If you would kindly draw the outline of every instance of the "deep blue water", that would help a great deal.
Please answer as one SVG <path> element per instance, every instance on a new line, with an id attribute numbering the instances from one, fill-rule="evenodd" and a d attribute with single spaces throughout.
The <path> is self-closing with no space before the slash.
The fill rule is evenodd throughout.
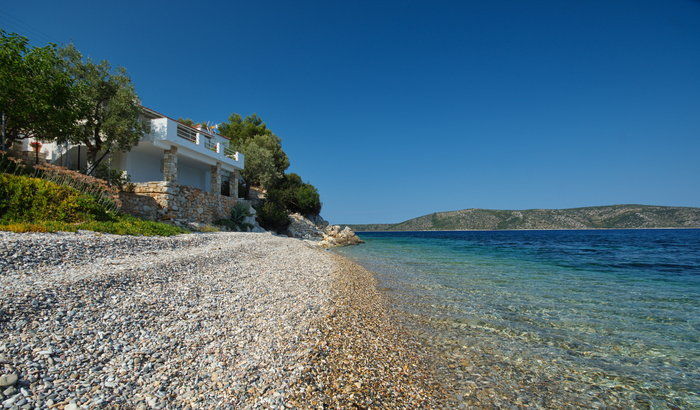
<path id="1" fill-rule="evenodd" d="M 700 230 L 583 230 L 568 231 L 371 232 L 359 234 L 367 243 L 338 251 L 376 272 L 382 287 L 386 288 L 397 309 L 416 319 L 446 340 L 460 343 L 474 352 L 483 349 L 496 352 L 493 356 L 513 366 L 534 369 L 543 361 L 542 373 L 551 372 L 550 381 L 562 370 L 576 375 L 576 381 L 613 389 L 625 397 L 652 405 L 661 403 L 692 407 L 699 406 L 700 372 Z"/>

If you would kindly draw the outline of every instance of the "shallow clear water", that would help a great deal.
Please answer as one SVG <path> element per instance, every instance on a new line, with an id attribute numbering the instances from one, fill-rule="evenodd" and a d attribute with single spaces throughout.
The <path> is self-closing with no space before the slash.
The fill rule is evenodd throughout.
<path id="1" fill-rule="evenodd" d="M 527 392 L 536 384 L 555 395 L 579 395 L 565 403 L 582 404 L 700 407 L 700 230 L 589 230 L 585 231 L 508 231 L 359 233 L 366 244 L 338 251 L 373 270 L 398 309 L 446 349 L 470 359 L 461 380 L 466 384 L 474 372 L 491 373 L 483 376 L 483 383 L 523 391 L 509 400 L 522 400 L 526 404 L 557 404 L 556 400 L 539 397 L 540 393 Z M 571 383 L 571 389 L 559 386 L 565 381 Z"/>

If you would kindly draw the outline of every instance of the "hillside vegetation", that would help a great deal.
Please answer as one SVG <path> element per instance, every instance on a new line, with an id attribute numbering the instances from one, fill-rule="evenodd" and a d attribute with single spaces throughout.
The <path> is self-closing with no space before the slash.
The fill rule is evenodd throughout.
<path id="1" fill-rule="evenodd" d="M 47 180 L 25 176 L 0 173 L 0 231 L 27 232 L 46 232 L 87 230 L 124 235 L 169 236 L 188 232 L 182 228 L 162 223 L 144 220 L 131 216 L 115 213 L 93 196 L 68 186 L 60 185 Z"/>
<path id="2" fill-rule="evenodd" d="M 691 228 L 700 227 L 700 208 L 638 205 L 613 205 L 609 206 L 588 207 L 565 209 L 498 210 L 480 209 L 468 209 L 453 211 L 432 213 L 395 224 L 379 224 L 349 225 L 354 231 L 407 231 L 430 230 L 506 230 L 529 229 L 584 229 L 607 228 Z"/>

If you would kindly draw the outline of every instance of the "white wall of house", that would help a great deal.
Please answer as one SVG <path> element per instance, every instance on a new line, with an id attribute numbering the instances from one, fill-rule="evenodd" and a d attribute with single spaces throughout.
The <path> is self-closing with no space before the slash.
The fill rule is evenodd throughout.
<path id="1" fill-rule="evenodd" d="M 186 161 L 182 157 L 178 157 L 178 170 L 176 182 L 179 184 L 191 186 L 205 191 L 209 191 L 210 181 L 210 171 L 206 165 L 201 165 Z"/>
<path id="2" fill-rule="evenodd" d="M 130 177 L 132 182 L 140 182 L 159 181 L 163 179 L 161 166 L 162 162 L 162 154 L 155 150 L 151 151 L 141 150 L 136 147 L 126 154 L 126 164 L 120 169 L 125 169 Z"/>

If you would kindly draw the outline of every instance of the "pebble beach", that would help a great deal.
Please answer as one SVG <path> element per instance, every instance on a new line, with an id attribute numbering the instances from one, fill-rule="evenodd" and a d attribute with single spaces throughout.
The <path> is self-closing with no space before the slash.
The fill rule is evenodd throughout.
<path id="1" fill-rule="evenodd" d="M 83 232 L 79 233 L 35 234 L 0 233 L 0 388 L 0 405 L 5 408 L 197 408 L 228 407 L 260 408 L 303 407 L 387 407 L 444 406 L 449 396 L 437 382 L 429 350 L 393 324 L 391 315 L 371 273 L 338 256 L 300 240 L 259 233 L 210 233 L 161 238 L 127 237 Z"/>

